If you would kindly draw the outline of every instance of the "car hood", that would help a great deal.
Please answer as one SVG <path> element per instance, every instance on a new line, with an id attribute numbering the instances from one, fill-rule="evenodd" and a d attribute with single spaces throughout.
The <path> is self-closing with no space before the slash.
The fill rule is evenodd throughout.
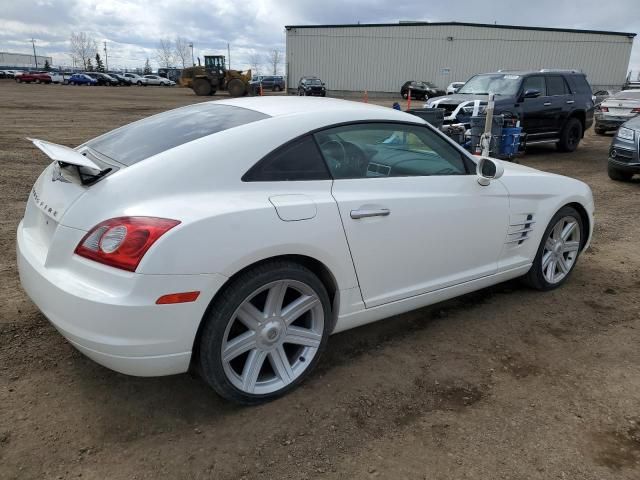
<path id="1" fill-rule="evenodd" d="M 637 116 L 629 120 L 623 124 L 624 127 L 633 129 L 637 131 L 640 131 L 640 115 Z"/>
<path id="2" fill-rule="evenodd" d="M 441 103 L 453 105 L 457 105 L 465 102 L 479 100 L 482 102 L 487 103 L 489 99 L 488 95 L 459 94 L 453 94 L 451 95 L 442 96 L 438 97 L 434 97 L 428 100 L 427 105 L 432 106 Z M 497 96 L 495 102 L 499 104 L 500 100 Z"/>

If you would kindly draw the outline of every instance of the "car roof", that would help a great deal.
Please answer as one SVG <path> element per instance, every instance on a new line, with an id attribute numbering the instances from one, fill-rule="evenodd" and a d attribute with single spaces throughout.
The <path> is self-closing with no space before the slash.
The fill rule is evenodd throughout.
<path id="1" fill-rule="evenodd" d="M 319 113 L 344 111 L 360 116 L 365 120 L 375 118 L 405 121 L 411 121 L 421 123 L 417 117 L 386 107 L 365 103 L 329 98 L 321 98 L 290 96 L 285 97 L 271 96 L 257 96 L 214 101 L 217 103 L 239 107 L 257 111 L 271 117 L 297 115 L 312 116 Z"/>

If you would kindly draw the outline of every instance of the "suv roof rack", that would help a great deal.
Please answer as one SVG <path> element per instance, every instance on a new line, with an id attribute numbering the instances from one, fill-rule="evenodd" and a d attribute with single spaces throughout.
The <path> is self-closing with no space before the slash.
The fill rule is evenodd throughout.
<path id="1" fill-rule="evenodd" d="M 582 70 L 576 69 L 560 69 L 548 68 L 544 68 L 539 71 L 541 72 L 552 72 L 571 73 L 583 73 Z"/>

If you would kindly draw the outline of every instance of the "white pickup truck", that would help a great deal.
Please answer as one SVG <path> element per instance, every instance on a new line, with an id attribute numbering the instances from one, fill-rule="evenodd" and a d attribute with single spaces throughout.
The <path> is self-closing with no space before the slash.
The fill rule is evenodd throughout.
<path id="1" fill-rule="evenodd" d="M 70 72 L 48 72 L 51 77 L 53 83 L 56 84 L 68 84 L 69 79 L 72 75 L 72 73 Z"/>

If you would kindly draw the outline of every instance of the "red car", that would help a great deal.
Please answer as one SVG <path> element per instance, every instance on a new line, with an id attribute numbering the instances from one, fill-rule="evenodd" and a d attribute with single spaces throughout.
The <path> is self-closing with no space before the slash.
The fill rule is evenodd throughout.
<path id="1" fill-rule="evenodd" d="M 43 83 L 48 84 L 52 83 L 52 78 L 48 73 L 44 72 L 25 72 L 15 77 L 15 81 L 18 83 L 32 83 L 30 82 L 39 83 Z"/>

